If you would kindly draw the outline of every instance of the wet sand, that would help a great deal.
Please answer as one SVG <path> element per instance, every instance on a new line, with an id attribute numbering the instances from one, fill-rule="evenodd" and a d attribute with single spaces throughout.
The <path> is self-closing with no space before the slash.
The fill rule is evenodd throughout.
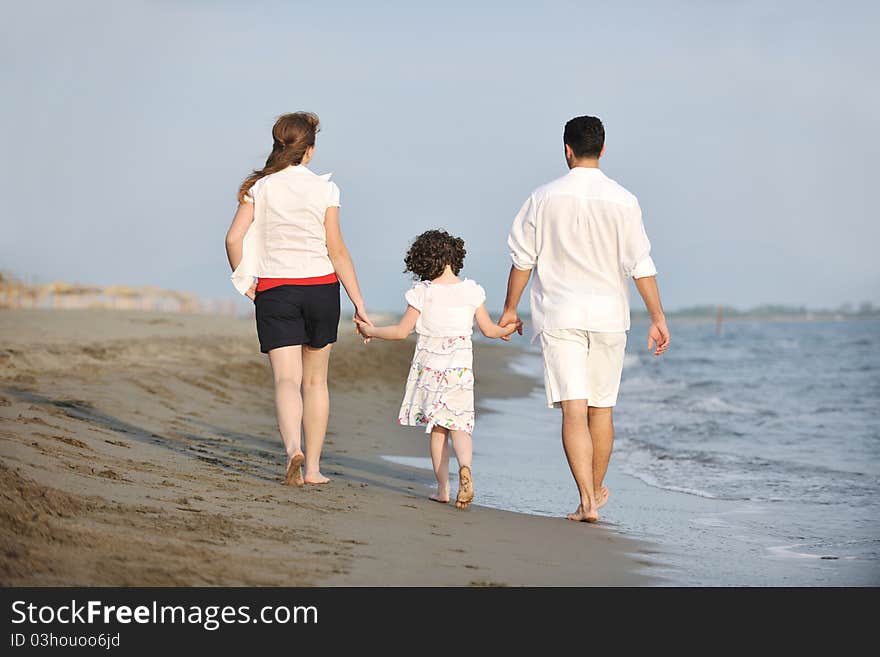
<path id="1" fill-rule="evenodd" d="M 252 320 L 114 311 L 0 310 L 0 585 L 636 585 L 652 583 L 646 557 L 652 548 L 606 528 L 473 506 L 464 512 L 426 500 L 430 473 L 389 463 L 380 455 L 426 456 L 427 444 L 421 429 L 398 427 L 395 420 L 414 342 L 362 344 L 345 329 L 331 359 L 332 413 L 322 469 L 333 480 L 328 486 L 299 489 L 281 486 L 285 456 L 275 427 L 271 375 L 266 357 L 259 353 Z M 506 368 L 513 345 L 477 344 L 475 350 L 478 397 L 519 397 L 528 393 L 536 383 Z M 473 468 L 479 504 L 479 463 Z"/>

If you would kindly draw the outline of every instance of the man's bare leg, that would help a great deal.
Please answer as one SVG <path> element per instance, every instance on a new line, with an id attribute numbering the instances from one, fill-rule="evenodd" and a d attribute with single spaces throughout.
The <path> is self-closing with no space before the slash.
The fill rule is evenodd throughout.
<path id="1" fill-rule="evenodd" d="M 580 505 L 575 512 L 566 517 L 571 520 L 585 522 L 596 522 L 598 518 L 598 509 L 594 494 L 593 459 L 593 447 L 588 424 L 587 400 L 567 400 L 561 402 L 563 418 L 562 425 L 562 440 L 568 462 L 579 491 Z"/>
<path id="2" fill-rule="evenodd" d="M 593 448 L 593 464 L 594 490 L 596 495 L 597 507 L 600 508 L 607 503 L 609 494 L 608 489 L 603 484 L 608 467 L 613 447 L 614 430 L 613 425 L 613 407 L 597 407 L 589 406 L 588 411 L 588 426 Z"/>

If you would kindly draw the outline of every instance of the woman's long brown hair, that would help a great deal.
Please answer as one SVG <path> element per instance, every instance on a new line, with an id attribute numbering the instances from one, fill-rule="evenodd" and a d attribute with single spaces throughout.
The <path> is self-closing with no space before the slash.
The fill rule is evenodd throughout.
<path id="1" fill-rule="evenodd" d="M 244 197 L 256 181 L 267 175 L 280 171 L 289 166 L 300 164 L 307 150 L 315 144 L 316 135 L 319 130 L 319 119 L 316 114 L 308 112 L 297 112 L 280 116 L 273 127 L 272 134 L 274 142 L 272 150 L 263 168 L 254 171 L 242 182 L 238 194 L 238 199 L 240 203 L 244 201 Z"/>

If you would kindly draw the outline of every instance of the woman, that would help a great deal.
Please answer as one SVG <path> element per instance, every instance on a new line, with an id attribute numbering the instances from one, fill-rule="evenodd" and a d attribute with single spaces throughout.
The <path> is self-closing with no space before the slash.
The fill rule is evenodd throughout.
<path id="1" fill-rule="evenodd" d="M 341 282 L 355 308 L 355 317 L 369 324 L 354 267 L 339 226 L 339 188 L 325 175 L 317 175 L 305 167 L 313 157 L 320 119 L 314 113 L 300 112 L 281 116 L 272 128 L 273 147 L 264 168 L 254 171 L 241 185 L 238 196 L 239 206 L 225 240 L 234 286 L 254 301 L 258 336 L 262 353 L 268 353 L 274 377 L 276 410 L 279 428 L 288 458 L 285 485 L 323 484 L 329 481 L 320 471 L 320 458 L 329 416 L 328 369 L 331 346 L 336 341 L 340 312 L 339 286 Z M 301 428 L 305 435 L 305 456 L 301 444 Z"/>

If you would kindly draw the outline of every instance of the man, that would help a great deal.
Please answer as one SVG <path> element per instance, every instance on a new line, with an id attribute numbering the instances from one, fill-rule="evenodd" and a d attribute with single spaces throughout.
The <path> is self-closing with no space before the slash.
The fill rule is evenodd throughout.
<path id="1" fill-rule="evenodd" d="M 604 151 L 605 130 L 599 118 L 582 115 L 565 124 L 563 140 L 568 174 L 533 191 L 515 218 L 508 240 L 512 261 L 501 327 L 517 321 L 517 305 L 534 269 L 535 275 L 530 294 L 534 339 L 541 343 L 548 406 L 562 408 L 562 437 L 564 449 L 579 492 L 580 504 L 569 520 L 596 523 L 599 509 L 608 501 L 608 490 L 603 484 L 613 444 L 612 411 L 617 399 L 627 334 L 630 324 L 627 279 L 633 278 L 651 318 L 647 344 L 657 357 L 667 349 L 670 339 L 659 296 L 654 265 L 637 198 L 605 175 L 598 166 Z"/>

